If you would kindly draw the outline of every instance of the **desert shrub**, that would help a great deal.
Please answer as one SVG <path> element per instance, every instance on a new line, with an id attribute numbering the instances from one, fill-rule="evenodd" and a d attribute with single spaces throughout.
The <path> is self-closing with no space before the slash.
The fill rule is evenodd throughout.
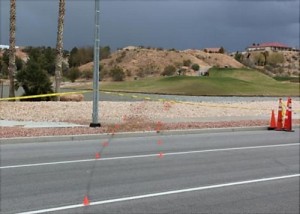
<path id="1" fill-rule="evenodd" d="M 110 48 L 109 46 L 103 46 L 105 47 L 100 47 L 100 59 L 105 59 L 109 58 L 111 53 Z"/>
<path id="2" fill-rule="evenodd" d="M 237 51 L 234 56 L 235 60 L 239 61 L 237 62 L 242 62 L 243 58 L 243 55 Z"/>
<path id="3" fill-rule="evenodd" d="M 186 66 L 190 66 L 192 63 L 190 59 L 186 60 L 183 60 L 183 65 Z"/>
<path id="4" fill-rule="evenodd" d="M 117 66 L 113 67 L 110 71 L 110 73 L 109 73 L 113 80 L 116 81 L 123 81 L 125 77 L 125 73 L 124 73 L 123 69 Z"/>
<path id="5" fill-rule="evenodd" d="M 102 80 L 108 76 L 110 75 L 108 70 L 106 68 L 102 68 L 99 72 L 99 79 Z"/>
<path id="6" fill-rule="evenodd" d="M 126 70 L 126 74 L 129 78 L 130 77 L 132 76 L 132 72 L 130 70 Z"/>
<path id="7" fill-rule="evenodd" d="M 271 53 L 273 54 L 269 54 L 267 64 L 274 66 L 280 64 L 284 63 L 284 57 L 282 53 Z"/>
<path id="8" fill-rule="evenodd" d="M 126 55 L 126 51 L 122 51 L 121 55 L 116 58 L 116 62 L 119 63 L 121 63 L 123 59 Z"/>
<path id="9" fill-rule="evenodd" d="M 176 70 L 176 69 L 173 65 L 169 65 L 165 67 L 163 73 L 162 71 L 161 75 L 166 76 L 171 76 L 175 74 Z"/>
<path id="10" fill-rule="evenodd" d="M 198 71 L 200 68 L 201 67 L 197 64 L 193 64 L 191 68 L 195 71 Z"/>
<path id="11" fill-rule="evenodd" d="M 224 54 L 225 52 L 224 46 L 223 48 L 222 45 L 218 52 L 219 53 Z"/>
<path id="12" fill-rule="evenodd" d="M 67 73 L 67 78 L 70 79 L 71 82 L 75 82 L 75 80 L 79 78 L 81 74 L 80 73 L 79 69 L 77 67 L 73 67 L 69 69 Z"/>
<path id="13" fill-rule="evenodd" d="M 92 79 L 93 77 L 93 70 L 91 69 L 89 70 L 84 70 L 82 73 L 82 77 L 86 79 Z"/>
<path id="14" fill-rule="evenodd" d="M 176 67 L 174 68 L 179 68 L 183 66 L 183 63 L 181 62 L 175 61 L 177 62 L 175 62 L 172 64 Z"/>
<path id="15" fill-rule="evenodd" d="M 257 53 L 253 53 L 253 58 L 255 66 L 256 65 L 261 66 L 265 65 L 265 58 L 263 54 L 259 52 Z"/>

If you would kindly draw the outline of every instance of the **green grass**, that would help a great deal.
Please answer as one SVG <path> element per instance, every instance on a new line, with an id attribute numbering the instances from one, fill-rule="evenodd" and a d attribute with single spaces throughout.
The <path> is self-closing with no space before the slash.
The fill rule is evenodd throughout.
<path id="1" fill-rule="evenodd" d="M 278 81 L 283 81 L 298 82 L 299 84 L 300 80 L 300 77 L 285 77 L 275 76 L 274 79 Z"/>
<path id="2" fill-rule="evenodd" d="M 299 96 L 299 84 L 295 83 L 284 82 L 278 81 L 262 73 L 255 70 L 245 69 L 217 69 L 215 68 L 210 70 L 210 77 L 203 76 L 199 77 L 181 76 L 167 77 L 147 78 L 140 80 L 121 82 L 100 82 L 100 90 L 113 91 L 134 92 L 168 94 L 191 95 L 226 96 Z"/>

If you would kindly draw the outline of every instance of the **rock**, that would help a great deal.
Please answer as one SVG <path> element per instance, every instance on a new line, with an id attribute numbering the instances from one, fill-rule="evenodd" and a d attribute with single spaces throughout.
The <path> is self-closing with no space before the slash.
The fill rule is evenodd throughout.
<path id="1" fill-rule="evenodd" d="M 60 96 L 60 101 L 74 101 L 79 102 L 84 100 L 84 96 L 81 94 L 66 94 L 68 95 L 64 95 Z"/>

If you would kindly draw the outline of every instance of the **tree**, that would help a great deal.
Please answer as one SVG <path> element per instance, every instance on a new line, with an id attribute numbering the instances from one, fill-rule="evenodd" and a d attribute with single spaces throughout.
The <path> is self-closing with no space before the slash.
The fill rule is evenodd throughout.
<path id="1" fill-rule="evenodd" d="M 25 93 L 23 94 L 24 96 L 35 95 L 51 93 L 53 92 L 52 88 L 52 84 L 48 75 L 46 71 L 41 69 L 41 66 L 37 62 L 32 59 L 30 59 L 27 63 L 26 68 L 23 69 L 17 73 L 16 78 L 17 82 L 16 83 L 16 88 L 22 87 L 23 88 Z M 51 100 L 47 97 L 43 98 L 39 98 L 31 99 L 32 100 L 40 101 L 41 100 Z"/>
<path id="2" fill-rule="evenodd" d="M 10 0 L 10 34 L 9 38 L 10 42 L 9 53 L 9 64 L 8 68 L 9 74 L 9 82 L 10 80 L 9 89 L 9 97 L 15 97 L 15 82 L 14 82 L 16 70 L 15 58 L 16 58 L 15 54 L 16 50 L 15 51 L 16 33 L 16 0 Z"/>
<path id="3" fill-rule="evenodd" d="M 69 58 L 69 66 L 72 67 L 77 67 L 79 66 L 87 63 L 93 61 L 93 47 L 87 47 L 79 48 L 75 47 L 71 50 Z"/>
<path id="4" fill-rule="evenodd" d="M 108 46 L 104 46 L 106 47 L 100 47 L 100 59 L 105 59 L 109 58 L 110 54 L 110 47 Z"/>
<path id="5" fill-rule="evenodd" d="M 192 68 L 194 71 L 198 71 L 200 68 L 201 67 L 197 64 L 193 64 L 192 67 Z"/>
<path id="6" fill-rule="evenodd" d="M 78 68 L 77 67 L 74 67 L 70 68 L 67 74 L 67 77 L 72 81 L 70 82 L 75 82 L 75 80 L 79 78 L 81 74 Z"/>
<path id="7" fill-rule="evenodd" d="M 242 62 L 243 60 L 243 55 L 237 51 L 235 54 L 234 59 L 235 57 L 235 60 L 239 61 L 237 62 Z"/>
<path id="8" fill-rule="evenodd" d="M 75 47 L 71 50 L 70 55 L 68 61 L 70 67 L 74 67 L 79 65 L 77 63 L 76 65 L 76 60 L 75 58 L 78 52 L 78 48 L 76 47 Z"/>
<path id="9" fill-rule="evenodd" d="M 220 50 L 219 48 L 219 53 L 224 54 L 225 52 L 225 51 L 224 47 L 221 46 Z"/>
<path id="10" fill-rule="evenodd" d="M 62 73 L 62 68 L 63 50 L 63 29 L 64 25 L 65 7 L 65 0 L 59 0 L 59 9 L 58 26 L 57 35 L 56 52 L 56 56 L 55 75 L 55 92 L 58 93 L 60 92 L 60 85 Z M 59 96 L 58 96 L 57 97 L 58 102 L 60 98 Z"/>

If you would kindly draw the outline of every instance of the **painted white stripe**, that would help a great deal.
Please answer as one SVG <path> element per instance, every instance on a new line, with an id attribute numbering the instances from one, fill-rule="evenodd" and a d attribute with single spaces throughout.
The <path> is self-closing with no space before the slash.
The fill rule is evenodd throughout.
<path id="1" fill-rule="evenodd" d="M 84 162 L 99 161 L 117 160 L 124 159 L 131 159 L 140 158 L 155 157 L 159 155 L 158 153 L 154 153 L 156 154 L 139 155 L 129 156 L 113 157 L 107 158 L 93 159 L 89 159 L 75 160 L 69 161 L 51 162 L 41 163 L 31 164 L 17 165 L 5 166 L 1 166 L 0 169 L 4 169 L 19 168 L 25 167 L 44 166 L 51 165 L 68 164 Z M 189 154 L 202 153 L 216 152 L 229 151 L 243 150 L 252 149 L 273 148 L 278 147 L 299 146 L 300 144 L 298 143 L 293 143 L 291 144 L 284 144 L 270 145 L 260 146 L 240 147 L 227 148 L 219 149 L 199 150 L 194 151 L 176 152 L 167 153 L 163 153 L 164 156 L 179 155 Z"/>
<path id="2" fill-rule="evenodd" d="M 275 177 L 263 178 L 259 179 L 242 181 L 213 185 L 199 187 L 169 191 L 150 194 L 141 195 L 128 197 L 119 198 L 93 202 L 90 202 L 90 206 L 100 205 L 112 203 L 128 201 L 133 200 L 149 198 L 154 197 L 170 195 L 175 194 L 191 192 L 205 190 L 217 188 L 227 187 L 239 185 L 244 185 L 254 183 L 270 181 L 292 178 L 300 176 L 300 174 L 291 174 L 293 175 L 288 175 Z M 45 213 L 70 209 L 80 208 L 85 206 L 82 204 L 74 204 L 76 205 L 71 205 L 53 208 L 48 209 L 44 209 L 19 213 L 17 214 L 34 214 Z"/>

